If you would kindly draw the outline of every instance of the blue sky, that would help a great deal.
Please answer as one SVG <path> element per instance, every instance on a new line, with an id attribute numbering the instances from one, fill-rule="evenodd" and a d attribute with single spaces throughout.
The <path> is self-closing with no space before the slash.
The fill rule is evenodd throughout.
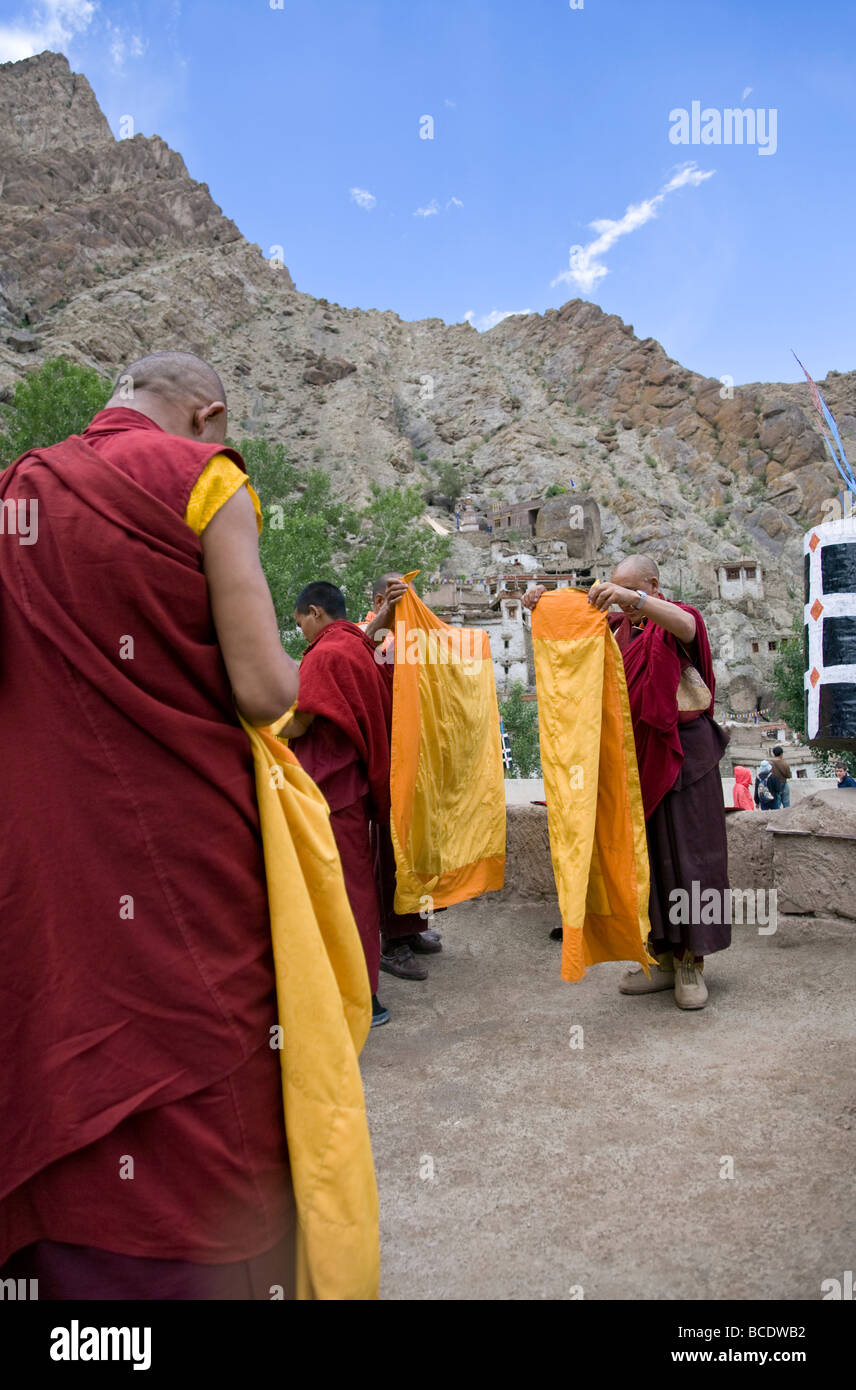
<path id="1" fill-rule="evenodd" d="M 695 0 L 543 0 L 284 0 L 277 10 L 266 0 L 100 0 L 3 0 L 0 59 L 57 47 L 88 77 L 116 133 L 123 114 L 132 116 L 137 133 L 158 134 L 183 154 L 192 176 L 207 183 L 224 212 L 267 254 L 279 244 L 298 288 L 349 307 L 393 309 L 406 319 L 434 317 L 484 326 L 502 312 L 555 308 L 572 297 L 591 299 L 696 371 L 741 381 L 802 379 L 789 351 L 793 346 L 814 376 L 856 368 L 854 271 L 856 88 L 856 4 L 851 0 L 720 0 L 712 7 Z M 695 102 L 717 114 L 730 107 L 764 112 L 755 144 L 672 144 L 670 114 Z M 433 119 L 433 139 L 420 139 L 426 115 Z"/>

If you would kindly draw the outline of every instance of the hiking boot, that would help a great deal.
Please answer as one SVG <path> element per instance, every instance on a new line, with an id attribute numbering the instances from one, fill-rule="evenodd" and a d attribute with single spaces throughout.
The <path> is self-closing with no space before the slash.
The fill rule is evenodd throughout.
<path id="1" fill-rule="evenodd" d="M 428 954 L 440 952 L 443 948 L 440 933 L 434 929 L 428 928 L 424 931 L 402 939 L 416 954 Z"/>
<path id="2" fill-rule="evenodd" d="M 646 976 L 641 965 L 633 965 L 622 977 L 619 984 L 620 993 L 631 995 L 642 995 L 674 988 L 676 978 L 673 959 L 670 953 L 656 958 L 658 963 L 650 966 L 650 977 Z"/>
<path id="3" fill-rule="evenodd" d="M 703 961 L 696 962 L 691 955 L 685 955 L 681 961 L 676 962 L 675 979 L 675 1002 L 679 1008 L 687 1010 L 702 1009 L 708 1000 L 708 991 L 703 978 Z"/>
<path id="4" fill-rule="evenodd" d="M 407 980 L 425 980 L 428 976 L 427 967 L 416 959 L 412 949 L 405 939 L 389 944 L 387 951 L 382 951 L 380 958 L 380 969 L 399 978 Z"/>
<path id="5" fill-rule="evenodd" d="M 372 995 L 372 1012 L 371 1027 L 381 1026 L 389 1022 L 391 1016 L 389 1010 L 381 1005 L 376 995 Z"/>

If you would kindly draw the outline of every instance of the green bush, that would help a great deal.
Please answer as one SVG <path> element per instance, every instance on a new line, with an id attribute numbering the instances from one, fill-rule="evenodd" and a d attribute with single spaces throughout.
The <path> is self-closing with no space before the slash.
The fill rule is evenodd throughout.
<path id="1" fill-rule="evenodd" d="M 286 648 L 297 657 L 305 645 L 293 622 L 293 606 L 300 589 L 313 580 L 326 579 L 344 590 L 350 620 L 360 621 L 369 607 L 371 582 L 385 571 L 423 571 L 415 586 L 420 590 L 426 574 L 440 567 L 449 555 L 450 541 L 418 522 L 424 513 L 424 502 L 417 487 L 380 489 L 375 483 L 369 503 L 357 509 L 334 498 L 329 475 L 318 469 L 301 470 L 288 459 L 283 445 L 260 438 L 248 438 L 237 444 L 261 502 L 265 524 L 260 539 L 260 553 Z"/>
<path id="2" fill-rule="evenodd" d="M 513 766 L 506 770 L 506 776 L 527 778 L 541 775 L 541 766 L 537 706 L 535 702 L 524 702 L 522 698 L 526 689 L 521 682 L 514 682 L 499 706 L 505 732 L 509 738 Z"/>
<path id="3" fill-rule="evenodd" d="M 112 395 L 113 385 L 92 368 L 78 365 L 62 357 L 47 361 L 16 384 L 11 402 L 0 407 L 0 466 L 5 467 L 29 449 L 50 447 L 71 435 L 81 433 L 96 413 L 103 408 Z"/>
<path id="4" fill-rule="evenodd" d="M 804 644 L 803 625 L 800 615 L 796 614 L 793 619 L 792 633 L 780 642 L 773 667 L 773 682 L 777 699 L 777 713 L 797 732 L 804 732 L 805 715 L 804 710 Z"/>
<path id="5" fill-rule="evenodd" d="M 434 470 L 437 482 L 437 489 L 441 494 L 454 500 L 460 496 L 465 491 L 468 484 L 469 472 L 463 469 L 460 463 L 447 460 L 432 460 L 428 466 Z"/>

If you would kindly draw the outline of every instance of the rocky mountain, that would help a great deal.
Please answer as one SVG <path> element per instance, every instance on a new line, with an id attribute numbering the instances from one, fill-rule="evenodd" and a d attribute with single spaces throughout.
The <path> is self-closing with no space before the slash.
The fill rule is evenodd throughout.
<path id="1" fill-rule="evenodd" d="M 769 697 L 770 643 L 787 633 L 801 601 L 801 535 L 837 493 L 836 475 L 815 425 L 806 386 L 755 383 L 731 388 L 672 361 L 654 339 L 638 340 L 629 324 L 577 299 L 556 310 L 506 319 L 486 334 L 436 319 L 405 323 L 394 313 L 346 308 L 299 292 L 285 266 L 264 258 L 214 204 L 207 186 L 191 180 L 181 157 L 156 136 L 115 140 L 87 82 L 56 53 L 0 66 L 0 395 L 39 361 L 62 353 L 111 375 L 124 363 L 156 348 L 182 348 L 204 355 L 218 368 L 229 390 L 233 434 L 260 433 L 285 443 L 294 461 L 327 469 L 343 496 L 364 498 L 371 483 L 418 482 L 428 498 L 437 491 L 437 461 L 457 465 L 477 508 L 542 494 L 553 483 L 573 487 L 600 505 L 600 571 L 625 552 L 645 548 L 661 562 L 666 591 L 698 603 L 710 621 L 723 697 L 745 708 Z M 840 425 L 850 457 L 856 456 L 856 372 L 832 373 L 820 386 Z M 745 560 L 763 567 L 763 594 L 720 598 L 715 569 Z M 453 570 L 483 574 L 491 564 L 483 537 L 454 536 Z"/>

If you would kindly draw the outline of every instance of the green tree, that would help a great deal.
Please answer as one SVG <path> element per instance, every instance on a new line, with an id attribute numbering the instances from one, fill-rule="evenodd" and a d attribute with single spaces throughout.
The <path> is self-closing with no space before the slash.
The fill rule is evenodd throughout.
<path id="1" fill-rule="evenodd" d="M 449 460 L 432 459 L 428 465 L 435 473 L 439 493 L 453 501 L 465 493 L 468 486 L 469 470 L 464 469 L 461 463 Z"/>
<path id="2" fill-rule="evenodd" d="M 372 581 L 386 571 L 405 573 L 415 569 L 421 572 L 414 586 L 421 594 L 428 574 L 442 565 L 450 553 L 451 541 L 420 522 L 425 512 L 424 501 L 417 487 L 383 489 L 372 483 L 370 502 L 358 514 L 358 529 L 356 537 L 346 537 L 346 543 L 337 554 L 350 617 L 362 618 Z"/>
<path id="3" fill-rule="evenodd" d="M 781 717 L 797 732 L 804 733 L 804 644 L 803 625 L 799 615 L 794 615 L 792 634 L 781 641 L 774 664 L 773 681 L 777 699 L 777 708 Z"/>
<path id="4" fill-rule="evenodd" d="M 425 505 L 416 487 L 383 489 L 374 483 L 370 500 L 361 510 L 340 501 L 333 495 L 330 477 L 319 469 L 301 470 L 288 459 L 284 447 L 260 438 L 243 439 L 238 446 L 261 502 L 265 524 L 260 540 L 260 553 L 287 650 L 298 656 L 304 643 L 293 622 L 293 604 L 300 590 L 312 580 L 327 579 L 345 592 L 349 619 L 359 622 L 369 605 L 371 582 L 385 571 L 424 571 L 415 584 L 420 591 L 426 573 L 439 567 L 449 554 L 450 540 L 419 524 Z"/>
<path id="5" fill-rule="evenodd" d="M 46 448 L 73 434 L 80 434 L 94 415 L 103 408 L 112 393 L 112 384 L 91 367 L 81 366 L 61 357 L 47 361 L 16 384 L 11 402 L 0 407 L 0 466 L 5 467 L 30 448 Z"/>
<path id="6" fill-rule="evenodd" d="M 523 702 L 525 687 L 521 682 L 514 682 L 510 687 L 505 699 L 500 702 L 499 708 L 505 732 L 509 738 L 513 766 L 506 771 L 506 775 L 527 778 L 541 775 L 541 766 L 537 706 L 534 701 Z"/>

